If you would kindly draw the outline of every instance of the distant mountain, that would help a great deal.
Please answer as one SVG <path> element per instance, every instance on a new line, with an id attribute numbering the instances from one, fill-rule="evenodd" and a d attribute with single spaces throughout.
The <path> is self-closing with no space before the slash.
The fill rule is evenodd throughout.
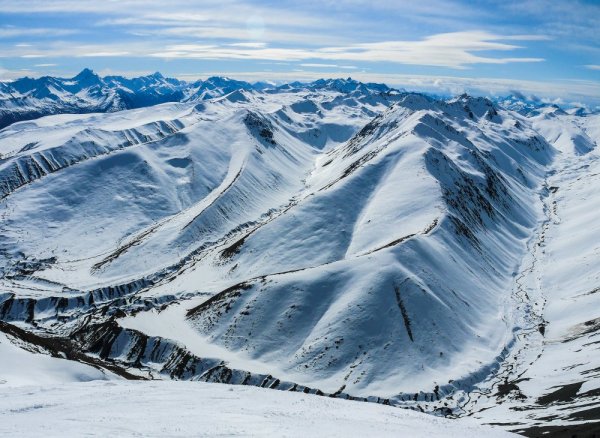
<path id="1" fill-rule="evenodd" d="M 109 76 L 102 78 L 91 70 L 86 68 L 73 78 L 58 78 L 46 76 L 36 79 L 25 77 L 9 83 L 2 83 L 0 90 L 0 128 L 18 121 L 28 120 L 47 115 L 69 113 L 111 112 L 154 105 L 167 102 L 180 101 L 184 96 L 183 91 L 188 85 L 180 80 L 162 77 L 161 73 L 130 79 L 119 76 Z"/>
<path id="2" fill-rule="evenodd" d="M 266 82 L 251 83 L 224 77 L 215 76 L 193 82 L 187 82 L 172 78 L 167 78 L 158 72 L 150 75 L 133 78 L 118 76 L 101 77 L 91 70 L 86 68 L 73 78 L 59 78 L 47 76 L 35 79 L 26 77 L 10 82 L 0 83 L 0 129 L 18 121 L 30 120 L 47 115 L 75 113 L 110 112 L 151 106 L 168 102 L 192 102 L 221 97 L 236 91 L 279 93 L 293 90 L 328 91 L 348 95 L 364 102 L 366 98 L 389 103 L 402 92 L 382 84 L 364 83 L 350 79 L 321 79 L 308 84 L 296 82 L 279 86 Z"/>
<path id="3" fill-rule="evenodd" d="M 200 80 L 190 84 L 187 90 L 185 101 L 203 100 L 222 96 L 237 90 L 253 90 L 254 88 L 252 84 L 244 81 L 240 81 L 224 77 L 210 77 L 204 81 Z"/>
<path id="4" fill-rule="evenodd" d="M 599 113 L 598 108 L 594 109 L 582 104 L 559 105 L 555 103 L 545 102 L 534 96 L 526 96 L 521 93 L 515 92 L 509 95 L 495 98 L 494 101 L 499 105 L 506 109 L 514 111 L 526 116 L 531 117 L 545 113 L 549 113 L 567 114 L 584 117 L 590 115 Z"/>
<path id="5" fill-rule="evenodd" d="M 0 82 L 0 129 L 15 122 L 33 119 L 47 115 L 101 112 L 101 113 L 146 107 L 169 102 L 194 102 L 221 97 L 240 90 L 253 93 L 320 92 L 338 93 L 331 99 L 331 105 L 347 104 L 390 105 L 400 99 L 407 92 L 378 83 L 364 83 L 351 78 L 321 79 L 309 83 L 295 82 L 279 85 L 269 82 L 250 83 L 225 77 L 214 76 L 207 79 L 190 82 L 165 77 L 159 72 L 150 75 L 133 78 L 118 76 L 101 77 L 90 69 L 86 68 L 72 78 L 61 78 L 46 76 L 35 79 L 26 77 L 10 82 Z M 515 92 L 510 95 L 493 99 L 495 103 L 506 109 L 515 111 L 526 116 L 533 116 L 550 111 L 563 111 L 559 106 L 545 103 L 538 99 Z M 585 107 L 572 107 L 567 110 L 569 114 L 585 116 L 595 112 Z"/>
<path id="6" fill-rule="evenodd" d="M 534 97 L 528 97 L 520 93 L 515 92 L 509 95 L 496 98 L 497 103 L 506 109 L 514 111 L 527 116 L 538 114 L 541 109 L 549 105 Z"/>
<path id="7" fill-rule="evenodd" d="M 388 93 L 394 90 L 384 84 L 370 83 L 364 83 L 354 80 L 351 77 L 346 79 L 320 79 L 308 85 L 309 88 L 317 90 L 333 90 L 345 93 L 351 93 L 355 92 L 364 93 Z"/>

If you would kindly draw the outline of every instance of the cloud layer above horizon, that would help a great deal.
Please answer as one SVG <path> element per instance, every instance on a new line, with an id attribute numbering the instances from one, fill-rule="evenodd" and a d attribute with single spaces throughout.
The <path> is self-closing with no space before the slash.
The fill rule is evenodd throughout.
<path id="1" fill-rule="evenodd" d="M 139 75 L 159 70 L 164 74 L 189 79 L 224 74 L 249 80 L 299 80 L 350 75 L 362 80 L 381 80 L 391 85 L 425 89 L 442 93 L 475 90 L 492 93 L 515 89 L 549 98 L 600 104 L 600 3 L 593 1 L 526 0 L 505 2 L 456 0 L 402 1 L 329 0 L 296 2 L 228 0 L 195 2 L 175 0 L 169 2 L 132 0 L 79 1 L 71 0 L 0 0 L 0 81 L 22 76 L 56 75 L 69 76 L 86 66 L 105 74 Z"/>

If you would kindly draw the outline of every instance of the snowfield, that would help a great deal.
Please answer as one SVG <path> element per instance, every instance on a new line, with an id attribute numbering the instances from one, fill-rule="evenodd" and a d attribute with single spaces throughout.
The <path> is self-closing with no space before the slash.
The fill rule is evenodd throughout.
<path id="1" fill-rule="evenodd" d="M 420 413 L 367 403 L 353 402 L 310 395 L 288 393 L 256 388 L 205 383 L 175 382 L 91 382 L 37 387 L 0 388 L 0 434 L 4 436 L 34 437 L 95 436 L 193 437 L 236 436 L 320 437 L 335 436 L 359 437 L 364 436 L 427 438 L 434 436 L 460 438 L 475 437 L 508 437 L 513 435 L 504 431 L 478 425 L 471 421 L 457 422 Z"/>
<path id="2" fill-rule="evenodd" d="M 16 340 L 7 337 L 4 333 L 0 333 L 0 385 L 12 386 L 61 384 L 68 382 L 95 381 L 110 378 L 103 371 L 77 362 L 50 356 L 36 350 L 30 351 L 23 349 L 23 344 L 12 343 Z"/>
<path id="3" fill-rule="evenodd" d="M 326 409 L 360 419 L 373 409 L 375 423 L 364 423 L 387 433 L 388 418 L 391 433 L 402 431 L 413 414 L 375 404 L 409 408 L 440 417 L 467 418 L 534 436 L 540 433 L 591 432 L 600 416 L 600 364 L 598 360 L 600 261 L 598 210 L 600 116 L 506 98 L 502 104 L 468 94 L 445 100 L 346 79 L 262 88 L 223 78 L 211 78 L 192 87 L 155 76 L 131 85 L 183 92 L 155 106 L 80 114 L 53 106 L 55 115 L 14 123 L 0 131 L 0 308 L 0 350 L 9 360 L 0 365 L 0 379 L 35 384 L 38 369 L 47 369 L 48 383 L 112 379 L 187 381 L 183 383 L 85 383 L 47 390 L 61 412 L 70 412 L 60 397 L 84 390 L 99 393 L 86 410 L 115 390 L 135 406 L 148 388 L 172 399 L 176 387 L 183 397 L 204 397 L 211 406 L 231 389 L 200 382 L 232 384 L 239 400 L 267 393 L 252 415 L 264 417 L 281 400 L 307 400 L 307 410 Z M 77 79 L 109 93 L 123 81 L 86 74 Z M 237 417 L 230 434 L 269 433 Z M 289 434 L 306 418 L 291 416 Z M 34 83 L 43 99 L 48 78 Z M 332 423 L 315 423 L 315 431 L 331 431 Z M 283 402 L 281 416 L 293 407 Z M 46 392 L 32 392 L 31 402 Z M 430 425 L 450 424 L 436 418 Z M 152 406 L 156 416 L 168 414 Z M 22 374 L 17 363 L 27 361 Z M 43 409 L 26 415 L 46 415 Z M 349 425 L 349 431 L 369 431 Z"/>
<path id="4" fill-rule="evenodd" d="M 311 395 L 273 391 L 257 388 L 195 382 L 128 382 L 111 373 L 76 362 L 23 349 L 24 345 L 0 332 L 0 435 L 26 437 L 103 436 L 187 436 L 329 436 L 342 434 L 346 436 L 420 436 L 475 437 L 480 436 L 503 437 L 511 434 L 469 421 L 460 423 L 408 410 L 401 410 L 369 403 L 352 402 Z"/>

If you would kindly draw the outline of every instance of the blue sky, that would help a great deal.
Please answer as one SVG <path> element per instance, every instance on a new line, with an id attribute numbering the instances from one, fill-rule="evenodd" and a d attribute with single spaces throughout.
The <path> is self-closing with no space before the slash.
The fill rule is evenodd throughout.
<path id="1" fill-rule="evenodd" d="M 166 75 L 189 80 L 215 75 L 224 75 L 247 80 L 310 80 L 322 77 L 350 77 L 414 89 L 445 93 L 471 92 L 502 94 L 514 90 L 546 98 L 600 105 L 600 0 L 578 1 L 569 0 L 471 1 L 440 0 L 388 1 L 345 0 L 263 1 L 224 0 L 215 1 L 67 0 L 0 0 L 0 79 L 7 80 L 26 75 L 72 75 L 87 66 L 102 74 L 140 75 L 159 71 Z"/>

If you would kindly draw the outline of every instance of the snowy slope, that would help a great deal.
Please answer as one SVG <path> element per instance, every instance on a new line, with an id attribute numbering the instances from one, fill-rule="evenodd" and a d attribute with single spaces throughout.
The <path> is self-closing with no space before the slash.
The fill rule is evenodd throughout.
<path id="1" fill-rule="evenodd" d="M 43 385 L 73 382 L 108 380 L 112 374 L 106 374 L 101 370 L 73 361 L 47 355 L 38 349 L 31 351 L 21 348 L 16 340 L 0 333 L 0 377 L 0 385 L 7 393 L 11 393 L 13 386 Z"/>
<path id="2" fill-rule="evenodd" d="M 284 94 L 270 95 L 270 102 L 249 94 L 213 100 L 177 117 L 181 131 L 124 148 L 36 180 L 7 199 L 7 251 L 51 262 L 37 280 L 12 273 L 8 285 L 21 296 L 33 296 L 44 282 L 62 287 L 61 295 L 68 297 L 75 290 L 95 290 L 121 284 L 144 288 L 159 283 L 153 295 L 172 294 L 216 294 L 209 306 L 188 305 L 190 322 L 213 343 L 262 364 L 260 372 L 325 391 L 392 398 L 401 403 L 422 391 L 421 401 L 470 385 L 470 379 L 493 368 L 510 338 L 511 325 L 495 316 L 508 299 L 503 293 L 521 253 L 523 230 L 535 225 L 535 212 L 530 208 L 542 166 L 552 153 L 532 130 L 517 125 L 508 113 L 499 115 L 490 101 L 465 97 L 449 102 L 437 102 L 418 95 L 407 95 L 396 105 L 369 122 L 361 107 L 335 105 L 325 110 L 332 100 L 327 91 L 316 102 L 296 92 L 287 96 L 295 100 L 280 107 Z M 343 127 L 339 110 L 362 116 L 364 128 L 346 143 L 333 143 L 323 152 L 298 135 L 304 125 Z M 193 168 L 186 174 L 219 181 L 158 180 L 175 154 L 191 163 L 210 161 L 210 169 Z M 175 214 L 158 210 L 176 197 L 156 190 L 191 186 L 207 187 L 210 192 L 188 195 L 190 203 L 171 207 Z M 132 211 L 112 204 L 134 185 L 143 188 L 150 184 L 152 189 L 135 197 L 145 203 Z M 123 125 L 118 114 L 76 123 L 83 131 Z M 12 143 L 29 144 L 31 132 L 17 125 L 7 138 Z M 70 187 L 82 188 L 87 196 L 77 197 L 60 182 L 65 177 L 78 181 Z M 126 156 L 143 153 L 140 163 L 157 163 L 146 173 Z M 230 300 L 231 286 L 242 283 L 244 292 L 241 300 Z M 70 140 L 54 137 L 58 151 L 69 151 Z M 45 198 L 53 201 L 41 214 L 31 214 Z M 430 265 L 444 253 L 456 254 L 445 264 Z M 94 228 L 76 226 L 85 217 L 95 217 Z M 27 156 L 48 150 L 43 144 L 24 150 Z M 73 212 L 63 218 L 65 205 L 54 200 L 67 198 Z M 41 222 L 56 224 L 50 233 L 40 226 Z M 85 182 L 86 176 L 98 174 L 100 179 Z M 282 290 L 296 291 L 281 300 Z M 108 214 L 96 211 L 96 205 L 103 205 Z M 233 310 L 221 316 L 223 305 Z M 148 217 L 131 216 L 136 210 Z M 119 165 L 113 174 L 111 162 Z M 138 113 L 128 119 L 141 120 Z"/>
<path id="3" fill-rule="evenodd" d="M 327 391 L 395 399 L 400 403 L 422 391 L 421 401 L 429 400 L 429 394 L 451 392 L 480 373 L 488 373 L 510 338 L 510 332 L 496 314 L 508 297 L 502 295 L 518 260 L 523 228 L 534 226 L 534 212 L 508 206 L 513 199 L 527 199 L 528 189 L 519 178 L 513 159 L 514 146 L 478 140 L 480 149 L 468 139 L 482 136 L 481 130 L 507 129 L 499 122 L 491 122 L 483 115 L 467 127 L 469 134 L 462 134 L 451 125 L 464 122 L 466 102 L 438 103 L 412 95 L 372 122 L 347 144 L 329 151 L 307 181 L 307 193 L 298 204 L 236 242 L 236 253 L 222 259 L 229 278 L 236 277 L 245 284 L 214 297 L 209 306 L 203 304 L 188 314 L 193 323 L 214 342 L 268 363 L 268 373 Z M 533 159 L 522 153 L 516 158 L 533 178 L 548 153 L 532 131 L 514 132 L 515 140 L 531 146 Z M 506 163 L 501 177 L 486 164 L 480 153 L 497 154 L 497 161 Z M 189 276 L 208 281 L 216 269 L 204 269 L 202 261 Z M 443 264 L 431 264 L 449 253 L 456 254 Z M 492 219 L 502 224 L 502 230 L 494 230 Z M 517 257 L 510 260 L 507 248 Z M 496 256 L 502 244 L 505 252 Z M 410 187 L 401 188 L 409 180 Z"/>
<path id="4" fill-rule="evenodd" d="M 592 433 L 591 421 L 600 419 L 600 357 L 598 350 L 600 263 L 600 229 L 598 225 L 597 214 L 600 199 L 597 188 L 600 183 L 600 158 L 597 146 L 600 141 L 600 118 L 596 116 L 585 117 L 563 116 L 557 120 L 554 115 L 536 118 L 535 122 L 560 151 L 548 178 L 548 191 L 545 203 L 547 218 L 533 243 L 535 248 L 525 262 L 526 269 L 521 274 L 518 285 L 529 297 L 531 307 L 543 317 L 543 330 L 523 338 L 522 343 L 503 378 L 508 383 L 501 398 L 478 400 L 474 417 L 490 422 L 533 427 L 530 433 L 576 433 L 578 424 L 582 433 Z M 496 379 L 493 385 L 500 388 L 503 382 Z"/>
<path id="5" fill-rule="evenodd" d="M 439 436 L 450 437 L 507 437 L 512 435 L 497 429 L 479 426 L 474 423 L 463 424 L 414 412 L 370 404 L 362 404 L 314 396 L 277 392 L 256 388 L 236 388 L 226 385 L 176 382 L 112 383 L 93 382 L 84 384 L 69 384 L 36 388 L 28 387 L 7 389 L 0 387 L 0 434 L 25 437 L 64 437 L 66 423 L 69 436 L 143 436 L 147 437 L 178 436 L 283 436 L 292 437 L 315 436 L 369 436 L 396 437 L 400 436 L 423 437 Z"/>
<path id="6" fill-rule="evenodd" d="M 597 410 L 594 350 L 597 249 L 595 245 L 594 186 L 598 172 L 599 116 L 578 116 L 547 106 L 527 115 L 504 109 L 488 99 L 463 95 L 446 101 L 346 79 L 257 89 L 220 77 L 198 84 L 185 101 L 105 114 L 56 115 L 14 124 L 0 131 L 0 228 L 0 319 L 25 330 L 19 341 L 31 348 L 42 345 L 54 357 L 74 350 L 73 359 L 130 378 L 155 378 L 241 384 L 389 404 L 443 415 L 476 417 L 481 421 L 532 430 L 556 407 L 556 427 L 581 422 L 577 413 L 585 403 Z M 545 403 L 545 396 L 567 385 L 580 385 L 574 395 Z M 159 89 L 166 79 L 155 75 L 147 85 L 136 83 L 127 87 Z M 571 241 L 582 226 L 581 240 Z"/>

